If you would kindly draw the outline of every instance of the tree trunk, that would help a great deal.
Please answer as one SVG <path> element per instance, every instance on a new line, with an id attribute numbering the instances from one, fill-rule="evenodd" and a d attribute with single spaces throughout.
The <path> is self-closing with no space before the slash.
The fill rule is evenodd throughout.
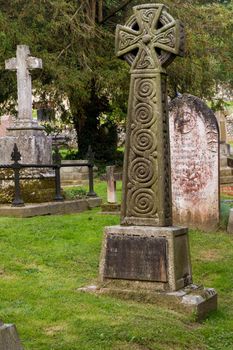
<path id="1" fill-rule="evenodd" d="M 101 23 L 103 20 L 103 0 L 99 0 L 98 5 L 98 23 Z"/>
<path id="2" fill-rule="evenodd" d="M 96 0 L 91 0 L 91 16 L 93 24 L 95 24 L 96 14 Z"/>

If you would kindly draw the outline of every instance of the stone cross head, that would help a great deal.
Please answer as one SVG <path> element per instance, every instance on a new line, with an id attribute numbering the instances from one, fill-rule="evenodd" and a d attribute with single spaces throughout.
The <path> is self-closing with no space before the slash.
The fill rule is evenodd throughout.
<path id="1" fill-rule="evenodd" d="M 5 61 L 5 69 L 10 70 L 17 71 L 17 79 L 18 101 L 18 121 L 30 122 L 32 121 L 32 86 L 31 79 L 30 70 L 40 68 L 42 68 L 42 60 L 38 58 L 30 56 L 30 51 L 28 46 L 24 45 L 17 45 L 17 51 L 16 58 L 12 58 Z"/>
<path id="2" fill-rule="evenodd" d="M 145 4 L 133 7 L 134 13 L 126 23 L 124 26 L 120 25 L 117 26 L 116 35 L 116 55 L 123 58 L 132 66 L 132 70 L 140 70 L 145 69 L 149 70 L 159 69 L 161 66 L 165 68 L 172 62 L 176 55 L 184 56 L 184 42 L 185 42 L 183 26 L 179 21 L 174 20 L 172 16 L 166 11 L 168 10 L 166 6 L 162 4 Z"/>

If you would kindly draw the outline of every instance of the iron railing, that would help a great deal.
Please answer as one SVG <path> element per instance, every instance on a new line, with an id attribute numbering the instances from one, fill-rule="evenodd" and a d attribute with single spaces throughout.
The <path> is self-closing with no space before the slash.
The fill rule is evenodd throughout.
<path id="1" fill-rule="evenodd" d="M 20 163 L 21 155 L 19 151 L 16 143 L 15 142 L 11 158 L 14 163 L 7 165 L 0 165 L 0 169 L 12 169 L 14 173 L 14 177 L 5 180 L 14 180 L 14 194 L 12 204 L 13 207 L 25 206 L 24 202 L 22 198 L 20 186 L 20 170 L 27 168 L 51 168 L 55 170 L 55 194 L 54 201 L 63 201 L 64 199 L 62 195 L 61 187 L 61 183 L 60 172 L 61 167 L 73 167 L 77 166 L 81 167 L 86 166 L 88 167 L 88 172 L 89 190 L 87 194 L 88 197 L 95 197 L 97 196 L 94 190 L 94 178 L 93 174 L 94 160 L 94 154 L 92 151 L 91 146 L 89 146 L 87 156 L 87 163 L 71 163 L 61 164 L 61 157 L 59 151 L 57 147 L 55 148 L 55 152 L 53 156 L 53 164 L 24 164 Z"/>

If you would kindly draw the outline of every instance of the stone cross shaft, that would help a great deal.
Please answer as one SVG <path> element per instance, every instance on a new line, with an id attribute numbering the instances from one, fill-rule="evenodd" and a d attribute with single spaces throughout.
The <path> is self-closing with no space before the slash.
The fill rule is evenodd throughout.
<path id="1" fill-rule="evenodd" d="M 12 58 L 5 61 L 5 68 L 8 70 L 12 70 L 17 71 L 17 79 L 18 101 L 18 122 L 31 124 L 32 120 L 32 84 L 31 79 L 30 70 L 40 68 L 42 68 L 42 60 L 38 58 L 30 56 L 30 51 L 28 46 L 24 45 L 17 45 L 17 51 L 16 58 Z"/>
<path id="2" fill-rule="evenodd" d="M 167 108 L 167 89 L 166 68 L 177 55 L 183 55 L 184 43 L 183 25 L 173 19 L 164 5 L 160 4 L 146 4 L 133 7 L 134 13 L 127 22 L 125 26 L 117 25 L 116 36 L 116 53 L 118 57 L 123 58 L 131 65 L 131 78 L 128 110 L 126 144 L 124 163 L 122 208 L 121 225 L 172 226 L 171 181 L 169 139 L 169 128 Z"/>

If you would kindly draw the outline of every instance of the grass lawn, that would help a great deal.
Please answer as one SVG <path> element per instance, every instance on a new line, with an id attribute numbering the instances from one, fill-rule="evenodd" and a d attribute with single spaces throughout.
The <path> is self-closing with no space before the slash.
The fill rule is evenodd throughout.
<path id="1" fill-rule="evenodd" d="M 1 229 L 0 234 L 0 283 L 1 293 L 0 318 L 6 323 L 16 323 L 25 350 L 174 350 L 190 349 L 195 350 L 213 349 L 218 350 L 233 350 L 233 237 L 223 232 L 213 233 L 203 233 L 199 231 L 190 231 L 190 238 L 194 281 L 216 289 L 219 294 L 219 307 L 217 312 L 213 313 L 202 324 L 196 324 L 186 315 L 153 305 L 121 300 L 108 297 L 85 294 L 77 291 L 79 287 L 95 283 L 98 276 L 99 257 L 104 226 L 118 224 L 120 219 L 115 216 L 104 216 L 99 214 L 99 209 L 75 215 L 48 216 L 24 219 L 0 218 Z M 103 184 L 98 184 L 96 189 L 100 194 L 105 192 Z"/>

